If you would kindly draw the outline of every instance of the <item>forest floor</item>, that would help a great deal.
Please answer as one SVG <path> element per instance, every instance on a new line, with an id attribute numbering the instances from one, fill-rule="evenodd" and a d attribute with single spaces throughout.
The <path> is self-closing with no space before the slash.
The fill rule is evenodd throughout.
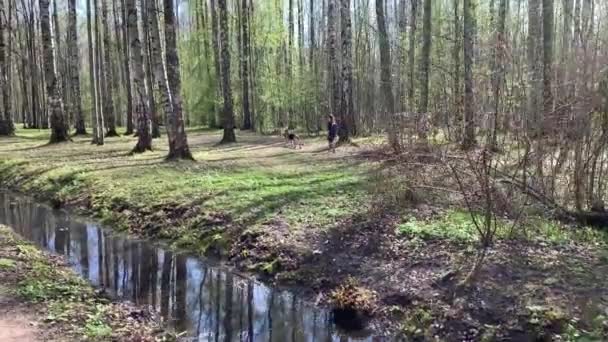
<path id="1" fill-rule="evenodd" d="M 41 252 L 32 245 L 22 240 L 7 227 L 0 226 L 0 341 L 72 341 L 79 340 L 102 341 L 154 341 L 158 338 L 162 338 L 164 333 L 154 313 L 123 303 L 114 303 L 96 293 L 92 287 L 74 273 L 61 257 Z"/>
<path id="2" fill-rule="evenodd" d="M 61 206 L 94 216 L 110 227 L 169 243 L 173 247 L 201 254 L 220 256 L 229 263 L 278 284 L 292 286 L 322 304 L 353 301 L 364 307 L 372 317 L 370 326 L 376 333 L 400 334 L 429 340 L 439 336 L 449 341 L 474 340 L 530 340 L 559 337 L 565 341 L 583 336 L 595 341 L 608 338 L 608 234 L 588 228 L 566 226 L 537 214 L 531 215 L 516 233 L 502 226 L 475 282 L 462 293 L 457 285 L 475 263 L 477 230 L 463 206 L 452 176 L 430 156 L 405 162 L 383 153 L 380 138 L 355 140 L 360 147 L 341 147 L 336 154 L 328 152 L 324 138 L 306 138 L 302 150 L 287 149 L 282 138 L 239 132 L 237 144 L 217 145 L 221 136 L 219 131 L 189 130 L 189 142 L 196 161 L 165 163 L 166 139 L 154 140 L 155 151 L 133 156 L 128 154 L 136 141 L 131 137 L 109 138 L 103 147 L 90 145 L 90 138 L 76 138 L 70 143 L 46 146 L 48 131 L 19 130 L 16 137 L 0 139 L 0 186 L 9 187 Z"/>

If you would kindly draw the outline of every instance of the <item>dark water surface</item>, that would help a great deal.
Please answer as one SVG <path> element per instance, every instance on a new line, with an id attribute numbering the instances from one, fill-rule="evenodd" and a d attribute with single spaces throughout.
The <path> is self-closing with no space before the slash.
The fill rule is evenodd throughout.
<path id="1" fill-rule="evenodd" d="M 132 240 L 103 229 L 98 225 L 37 203 L 30 198 L 0 190 L 0 223 L 11 227 L 22 236 L 43 248 L 66 256 L 75 271 L 98 287 L 104 288 L 115 297 L 128 300 L 138 304 L 152 306 L 179 331 L 188 331 L 193 341 L 266 341 L 275 342 L 377 341 L 371 337 L 359 339 L 340 335 L 331 320 L 330 314 L 300 300 L 290 292 L 272 288 L 250 279 L 231 272 L 220 266 L 207 264 L 202 260 L 164 250 L 146 241 Z"/>

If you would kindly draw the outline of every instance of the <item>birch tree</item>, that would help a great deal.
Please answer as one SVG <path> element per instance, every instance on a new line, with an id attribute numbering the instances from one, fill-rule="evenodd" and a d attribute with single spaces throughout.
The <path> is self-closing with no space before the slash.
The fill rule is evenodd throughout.
<path id="1" fill-rule="evenodd" d="M 148 107 L 146 101 L 146 96 L 144 80 L 144 76 L 142 46 L 137 26 L 138 15 L 135 0 L 125 0 L 127 13 L 127 30 L 130 41 L 130 63 L 133 69 L 134 97 L 135 112 L 137 117 L 137 125 L 138 141 L 132 152 L 135 153 L 141 153 L 152 149 L 152 139 L 150 129 L 150 120 Z"/>
<path id="2" fill-rule="evenodd" d="M 39 0 L 40 16 L 40 26 L 43 51 L 43 61 L 45 73 L 46 94 L 47 98 L 50 115 L 50 120 L 51 132 L 50 143 L 55 143 L 64 142 L 69 140 L 67 125 L 62 102 L 60 91 L 59 81 L 56 74 L 55 67 L 55 58 L 51 38 L 51 34 L 49 14 L 49 0 Z"/>

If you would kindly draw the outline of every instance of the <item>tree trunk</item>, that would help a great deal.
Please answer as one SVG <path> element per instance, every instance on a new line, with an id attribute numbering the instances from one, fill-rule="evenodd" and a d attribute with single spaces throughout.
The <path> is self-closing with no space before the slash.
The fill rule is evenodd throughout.
<path id="1" fill-rule="evenodd" d="M 90 83 L 91 107 L 91 122 L 93 134 L 92 143 L 96 145 L 99 141 L 99 135 L 98 131 L 99 129 L 97 112 L 98 114 L 97 103 L 97 94 L 95 80 L 95 70 L 94 47 L 92 32 L 91 4 L 91 0 L 87 0 L 86 4 L 87 18 L 87 26 L 88 48 L 89 75 Z"/>
<path id="2" fill-rule="evenodd" d="M 150 123 L 149 112 L 147 106 L 144 79 L 144 75 L 142 49 L 142 43 L 139 34 L 137 24 L 137 10 L 135 0 L 126 0 L 127 18 L 127 30 L 130 41 L 131 60 L 131 64 L 133 68 L 133 79 L 135 91 L 135 104 L 137 119 L 138 141 L 132 152 L 135 153 L 141 153 L 147 150 L 152 150 L 152 140 L 150 132 Z"/>
<path id="3" fill-rule="evenodd" d="M 411 16 L 410 25 L 411 25 L 409 37 L 409 50 L 408 54 L 409 74 L 408 97 L 408 105 L 412 112 L 415 107 L 414 99 L 415 95 L 415 65 L 416 43 L 417 21 L 417 6 L 418 0 L 411 0 Z"/>
<path id="4" fill-rule="evenodd" d="M 180 66 L 179 57 L 177 50 L 177 40 L 176 25 L 177 13 L 174 9 L 172 0 L 164 0 L 165 45 L 166 49 L 166 60 L 168 81 L 172 102 L 173 110 L 165 115 L 169 145 L 169 152 L 168 159 L 193 159 L 189 149 L 183 117 L 182 107 L 181 86 Z"/>
<path id="5" fill-rule="evenodd" d="M 461 72 L 461 62 L 460 57 L 463 49 L 461 45 L 462 33 L 462 27 L 459 14 L 460 4 L 460 0 L 454 0 L 454 36 L 453 53 L 452 51 L 454 68 L 453 83 L 453 93 L 454 101 L 453 105 L 454 117 L 453 121 L 456 127 L 460 128 L 462 121 L 462 95 Z M 460 133 L 455 134 L 460 138 Z"/>
<path id="6" fill-rule="evenodd" d="M 95 69 L 94 80 L 95 78 L 96 104 L 96 110 L 97 144 L 103 146 L 105 138 L 104 107 L 103 104 L 107 97 L 105 79 L 103 70 L 104 64 L 103 66 L 102 51 L 103 49 L 101 36 L 99 26 L 99 8 L 97 0 L 93 0 L 94 15 L 95 23 L 94 31 L 95 37 Z"/>
<path id="7" fill-rule="evenodd" d="M 43 59 L 45 72 L 46 86 L 46 90 L 50 114 L 51 134 L 50 143 L 55 143 L 68 141 L 69 139 L 63 108 L 58 81 L 54 67 L 55 63 L 53 49 L 51 39 L 50 23 L 49 18 L 49 0 L 39 0 L 41 33 L 43 49 Z"/>
<path id="8" fill-rule="evenodd" d="M 116 120 L 114 103 L 113 88 L 112 60 L 110 59 L 111 41 L 109 26 L 110 25 L 108 16 L 107 1 L 109 0 L 101 0 L 103 27 L 103 41 L 104 49 L 103 47 L 104 61 L 104 75 L 100 75 L 105 79 L 104 117 L 107 128 L 106 136 L 111 137 L 118 136 L 116 129 Z"/>
<path id="9" fill-rule="evenodd" d="M 288 39 L 287 62 L 287 67 L 288 75 L 291 75 L 292 71 L 292 64 L 293 60 L 292 55 L 293 55 L 294 27 L 294 20 L 293 11 L 294 13 L 293 2 L 295 0 L 288 0 Z"/>
<path id="10" fill-rule="evenodd" d="M 543 82 L 542 34 L 541 17 L 542 15 L 540 6 L 541 0 L 529 0 L 528 7 L 528 87 L 528 113 L 526 122 L 528 133 L 533 137 L 537 137 L 542 134 L 541 119 L 542 104 Z"/>
<path id="11" fill-rule="evenodd" d="M 215 79 L 216 100 L 214 103 L 214 113 L 210 121 L 210 126 L 213 127 L 215 126 L 216 120 L 219 115 L 219 104 L 218 106 L 217 101 L 220 97 L 220 94 L 223 94 L 221 83 L 222 77 L 221 79 L 220 56 L 219 33 L 219 27 L 217 11 L 216 6 L 216 0 L 210 0 L 211 24 L 212 45 L 214 57 Z"/>
<path id="12" fill-rule="evenodd" d="M 69 74 L 71 78 L 69 83 L 71 98 L 71 106 L 70 106 L 75 123 L 76 135 L 82 135 L 86 134 L 84 115 L 82 109 L 80 86 L 80 62 L 78 46 L 77 21 L 76 6 L 76 0 L 68 0 L 68 43 L 67 41 L 69 60 L 68 66 L 71 70 Z"/>
<path id="13" fill-rule="evenodd" d="M 391 119 L 395 109 L 394 96 L 392 90 L 391 61 L 390 47 L 386 24 L 384 5 L 382 0 L 376 0 L 376 12 L 379 38 L 380 60 L 381 75 L 380 76 L 380 88 L 383 95 L 382 108 L 381 112 L 385 114 L 383 119 L 386 123 L 389 137 L 389 143 L 395 152 L 400 152 L 401 148 L 401 142 L 397 140 L 398 135 L 397 128 L 392 119 Z"/>
<path id="14" fill-rule="evenodd" d="M 123 52 L 122 33 L 119 22 L 119 14 L 117 1 L 112 1 L 112 13 L 114 32 L 114 36 L 116 47 L 116 54 L 115 56 L 117 60 L 113 64 L 113 87 L 117 93 L 115 98 L 116 102 L 115 112 L 116 114 L 116 125 L 121 128 L 124 124 L 123 97 L 119 95 L 122 93 L 123 87 L 126 83 L 124 69 L 122 61 Z"/>
<path id="15" fill-rule="evenodd" d="M 59 89 L 64 107 L 65 122 L 67 126 L 68 133 L 69 135 L 69 128 L 71 120 L 68 100 L 66 83 L 67 75 L 65 69 L 64 56 L 62 56 L 60 27 L 57 12 L 57 5 L 56 0 L 53 0 L 52 27 L 54 47 L 53 49 L 55 57 L 55 71 L 57 75 Z"/>
<path id="16" fill-rule="evenodd" d="M 156 4 L 156 0 L 141 0 L 140 3 L 142 23 L 143 33 L 143 51 L 145 80 L 146 98 L 151 120 L 151 130 L 152 138 L 160 138 L 160 122 L 159 113 L 156 107 L 154 89 L 155 75 L 152 70 L 154 69 L 153 64 L 157 63 L 152 56 L 151 38 L 150 33 L 151 27 L 151 23 L 156 23 L 157 28 L 156 30 L 158 31 Z M 159 51 L 158 61 L 162 63 Z M 163 72 L 163 79 L 166 79 Z"/>
<path id="17" fill-rule="evenodd" d="M 476 0 L 464 0 L 464 33 L 463 37 L 464 55 L 465 88 L 464 105 L 464 135 L 462 145 L 463 149 L 470 149 L 476 144 L 475 131 L 475 118 L 474 87 L 473 72 L 474 60 L 474 47 L 476 31 Z"/>
<path id="18" fill-rule="evenodd" d="M 560 65 L 559 74 L 559 80 L 558 84 L 559 88 L 558 113 L 558 122 L 564 122 L 570 112 L 571 106 L 571 97 L 573 87 L 571 84 L 571 70 L 573 66 L 571 62 L 573 60 L 571 50 L 573 33 L 572 29 L 573 21 L 573 0 L 563 0 L 563 18 Z M 559 127 L 560 132 L 563 132 L 563 126 Z"/>
<path id="19" fill-rule="evenodd" d="M 236 142 L 236 137 L 234 129 L 235 123 L 233 109 L 233 101 L 230 80 L 230 51 L 228 29 L 227 11 L 226 0 L 218 0 L 219 5 L 220 27 L 221 56 L 222 78 L 222 86 L 224 102 L 223 115 L 223 129 L 224 131 L 221 143 L 232 143 Z"/>
<path id="20" fill-rule="evenodd" d="M 420 79 L 421 85 L 421 95 L 420 104 L 418 108 L 418 115 L 428 116 L 429 91 L 429 78 L 431 59 L 431 53 L 432 9 L 432 0 L 425 0 L 424 5 L 423 34 L 422 58 Z M 426 142 L 427 136 L 425 130 L 420 129 L 418 133 L 420 139 Z"/>
<path id="21" fill-rule="evenodd" d="M 339 62 L 337 54 L 337 44 L 336 27 L 338 20 L 337 14 L 336 13 L 335 2 L 340 0 L 328 0 L 327 12 L 328 38 L 328 47 L 331 89 L 331 100 L 330 104 L 331 106 L 330 111 L 336 118 L 340 112 L 340 102 L 341 98 L 340 93 L 341 84 L 340 79 L 340 73 Z"/>
<path id="22" fill-rule="evenodd" d="M 492 79 L 493 87 L 493 126 L 490 139 L 490 145 L 493 150 L 498 150 L 498 143 L 497 139 L 498 131 L 499 114 L 502 88 L 504 83 L 505 73 L 504 59 L 506 58 L 505 48 L 506 44 L 506 18 L 508 6 L 508 0 L 500 0 L 498 18 L 497 32 L 496 32 L 493 61 L 493 75 Z"/>
<path id="23" fill-rule="evenodd" d="M 315 35 L 314 12 L 314 0 L 310 0 L 310 6 L 309 27 L 310 35 L 309 58 L 310 70 L 314 70 L 314 52 L 316 48 Z"/>
<path id="24" fill-rule="evenodd" d="M 302 0 L 298 0 L 298 40 L 299 60 L 300 72 L 303 72 L 305 56 L 304 55 L 304 28 L 303 24 L 304 20 L 304 8 Z"/>
<path id="25" fill-rule="evenodd" d="M 132 79 L 130 61 L 130 49 L 129 45 L 130 39 L 127 27 L 127 10 L 125 0 L 121 0 L 122 8 L 122 26 L 123 32 L 122 36 L 123 42 L 123 62 L 125 73 L 125 78 L 126 82 L 125 86 L 127 95 L 126 122 L 127 128 L 125 134 L 132 135 L 134 131 L 133 122 L 133 96 Z"/>
<path id="26" fill-rule="evenodd" d="M 7 65 L 7 52 L 5 48 L 5 41 L 4 36 L 8 26 L 6 23 L 6 15 L 1 15 L 0 18 L 0 86 L 2 93 L 2 99 L 4 107 L 2 109 L 4 113 L 0 114 L 0 135 L 7 135 L 9 136 L 14 135 L 15 130 L 12 117 L 11 108 L 11 104 L 9 94 L 9 87 L 11 86 L 8 81 L 8 74 L 11 72 Z M 0 0 L 0 14 L 5 14 L 4 5 L 4 1 Z M 8 56 L 10 60 L 10 50 Z M 9 41 L 11 38 L 9 33 L 9 35 Z"/>
<path id="27" fill-rule="evenodd" d="M 552 117 L 553 111 L 553 95 L 552 86 L 553 72 L 554 22 L 554 0 L 542 0 L 543 4 L 542 10 L 543 24 L 543 92 L 543 111 L 546 118 Z"/>
<path id="28" fill-rule="evenodd" d="M 339 131 L 339 143 L 346 143 L 350 141 L 350 135 L 355 132 L 354 117 L 353 86 L 353 74 L 352 37 L 352 30 L 350 4 L 351 0 L 341 0 L 341 20 L 342 60 L 342 86 L 340 111 L 341 117 L 341 123 Z"/>
<path id="29" fill-rule="evenodd" d="M 241 57 L 242 69 L 242 78 L 243 100 L 243 130 L 249 130 L 253 129 L 253 124 L 251 116 L 249 86 L 249 61 L 250 57 L 249 36 L 249 25 L 248 20 L 249 14 L 248 4 L 247 0 L 241 0 L 242 9 L 241 13 L 242 17 L 241 21 L 242 27 L 242 53 Z"/>

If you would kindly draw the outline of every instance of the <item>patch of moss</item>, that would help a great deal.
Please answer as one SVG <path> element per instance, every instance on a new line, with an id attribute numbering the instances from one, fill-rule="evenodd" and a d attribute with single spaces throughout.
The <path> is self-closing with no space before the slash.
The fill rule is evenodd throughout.
<path id="1" fill-rule="evenodd" d="M 16 262 L 13 260 L 12 259 L 0 258 L 0 269 L 14 269 L 16 266 Z"/>

